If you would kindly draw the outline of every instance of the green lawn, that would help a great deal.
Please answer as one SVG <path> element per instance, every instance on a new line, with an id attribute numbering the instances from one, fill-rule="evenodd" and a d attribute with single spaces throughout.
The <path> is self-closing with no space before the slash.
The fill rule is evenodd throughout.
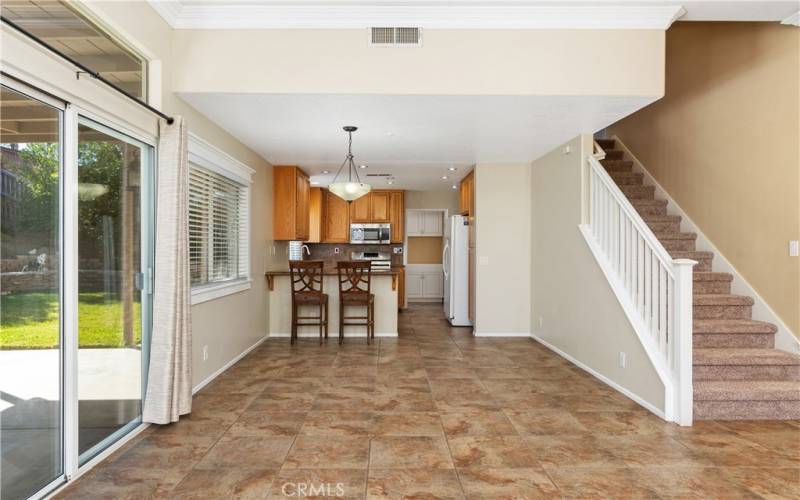
<path id="1" fill-rule="evenodd" d="M 51 293 L 15 293 L 0 297 L 0 349 L 28 349 L 51 348 L 58 346 L 59 329 L 58 318 L 58 295 Z M 122 324 L 122 306 L 120 300 L 106 300 L 106 293 L 80 293 L 79 298 L 79 347 L 123 347 Z M 139 320 L 140 304 L 134 302 L 134 326 L 135 344 L 139 344 L 141 337 L 141 324 Z"/>

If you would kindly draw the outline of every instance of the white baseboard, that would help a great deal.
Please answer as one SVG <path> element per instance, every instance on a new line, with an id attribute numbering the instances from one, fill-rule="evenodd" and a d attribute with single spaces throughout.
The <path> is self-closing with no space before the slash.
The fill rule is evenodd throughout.
<path id="1" fill-rule="evenodd" d="M 478 337 L 522 337 L 529 338 L 533 335 L 529 332 L 480 332 L 473 330 L 473 336 Z"/>
<path id="2" fill-rule="evenodd" d="M 365 332 L 351 332 L 343 334 L 345 338 L 366 338 Z M 319 334 L 316 332 L 303 332 L 298 334 L 298 338 L 319 338 Z M 377 338 L 379 337 L 386 338 L 398 337 L 398 333 L 384 332 L 383 333 L 377 332 L 373 335 Z M 290 338 L 290 333 L 271 333 L 268 338 Z M 332 339 L 338 338 L 338 333 L 329 332 L 329 340 Z"/>
<path id="3" fill-rule="evenodd" d="M 604 375 L 596 371 L 565 352 L 546 341 L 538 337 L 534 334 L 530 334 L 532 338 L 543 345 L 593 376 L 653 413 L 662 419 L 666 420 L 664 411 L 658 408 L 651 403 L 643 399 L 634 393 L 615 382 Z"/>
<path id="4" fill-rule="evenodd" d="M 644 166 L 615 134 L 611 137 L 618 144 L 617 148 L 623 150 L 625 155 L 633 161 L 635 171 L 644 174 L 644 184 L 654 186 L 656 190 L 656 197 L 668 200 L 667 212 L 671 215 L 678 215 L 682 217 L 680 231 L 693 232 L 697 234 L 696 247 L 698 251 L 713 251 L 715 255 L 712 265 L 713 271 L 729 273 L 734 276 L 731 290 L 733 294 L 749 296 L 754 299 L 752 314 L 752 319 L 776 324 L 778 330 L 775 336 L 775 348 L 796 354 L 800 354 L 800 341 L 775 312 L 725 257 L 710 241 L 689 216 L 682 210 L 680 206 L 647 170 Z"/>
<path id="5" fill-rule="evenodd" d="M 194 395 L 220 375 L 235 364 L 244 357 L 266 340 L 269 337 L 265 336 L 257 341 L 257 342 L 232 359 L 227 363 L 211 374 L 205 379 L 195 386 L 192 391 L 192 395 Z"/>
<path id="6" fill-rule="evenodd" d="M 407 300 L 408 303 L 443 303 L 443 297 L 433 297 L 435 298 L 427 297 L 429 298 L 423 297 L 408 297 Z"/>

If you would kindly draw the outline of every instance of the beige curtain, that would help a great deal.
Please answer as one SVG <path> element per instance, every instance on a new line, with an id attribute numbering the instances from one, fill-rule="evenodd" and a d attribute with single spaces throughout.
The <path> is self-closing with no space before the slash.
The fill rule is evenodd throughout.
<path id="1" fill-rule="evenodd" d="M 191 351 L 190 286 L 188 259 L 188 192 L 187 133 L 183 118 L 177 116 L 172 126 L 161 120 L 158 157 L 155 273 L 153 303 L 153 320 L 147 390 L 144 404 L 143 421 L 162 425 L 177 421 L 180 416 L 191 411 L 192 358 Z"/>

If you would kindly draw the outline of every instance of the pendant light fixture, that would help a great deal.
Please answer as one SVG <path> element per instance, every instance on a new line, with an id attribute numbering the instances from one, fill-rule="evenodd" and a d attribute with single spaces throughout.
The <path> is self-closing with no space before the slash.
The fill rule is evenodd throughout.
<path id="1" fill-rule="evenodd" d="M 358 127 L 352 126 L 346 126 L 342 129 L 348 133 L 348 153 L 343 163 L 340 167 L 332 183 L 328 186 L 328 190 L 348 202 L 348 203 L 365 195 L 370 192 L 371 186 L 361 182 L 358 175 L 358 171 L 353 161 L 352 146 L 352 133 L 356 131 Z M 346 164 L 348 168 L 347 181 L 336 182 Z M 356 180 L 352 179 L 354 172 Z"/>

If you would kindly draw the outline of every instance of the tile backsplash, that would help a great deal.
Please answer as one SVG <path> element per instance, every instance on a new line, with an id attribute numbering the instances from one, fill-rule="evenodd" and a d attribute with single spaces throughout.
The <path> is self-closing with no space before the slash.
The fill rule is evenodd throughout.
<path id="1" fill-rule="evenodd" d="M 342 244 L 325 243 L 315 244 L 310 242 L 307 245 L 311 254 L 305 258 L 311 260 L 320 260 L 324 261 L 326 266 L 334 267 L 337 261 L 346 260 L 351 260 L 351 252 L 363 251 L 366 252 L 382 252 L 390 254 L 393 266 L 403 265 L 403 253 L 394 253 L 394 248 L 398 248 L 402 249 L 403 245 L 399 244 L 365 245 L 340 243 Z M 340 250 L 336 254 L 336 248 Z"/>

